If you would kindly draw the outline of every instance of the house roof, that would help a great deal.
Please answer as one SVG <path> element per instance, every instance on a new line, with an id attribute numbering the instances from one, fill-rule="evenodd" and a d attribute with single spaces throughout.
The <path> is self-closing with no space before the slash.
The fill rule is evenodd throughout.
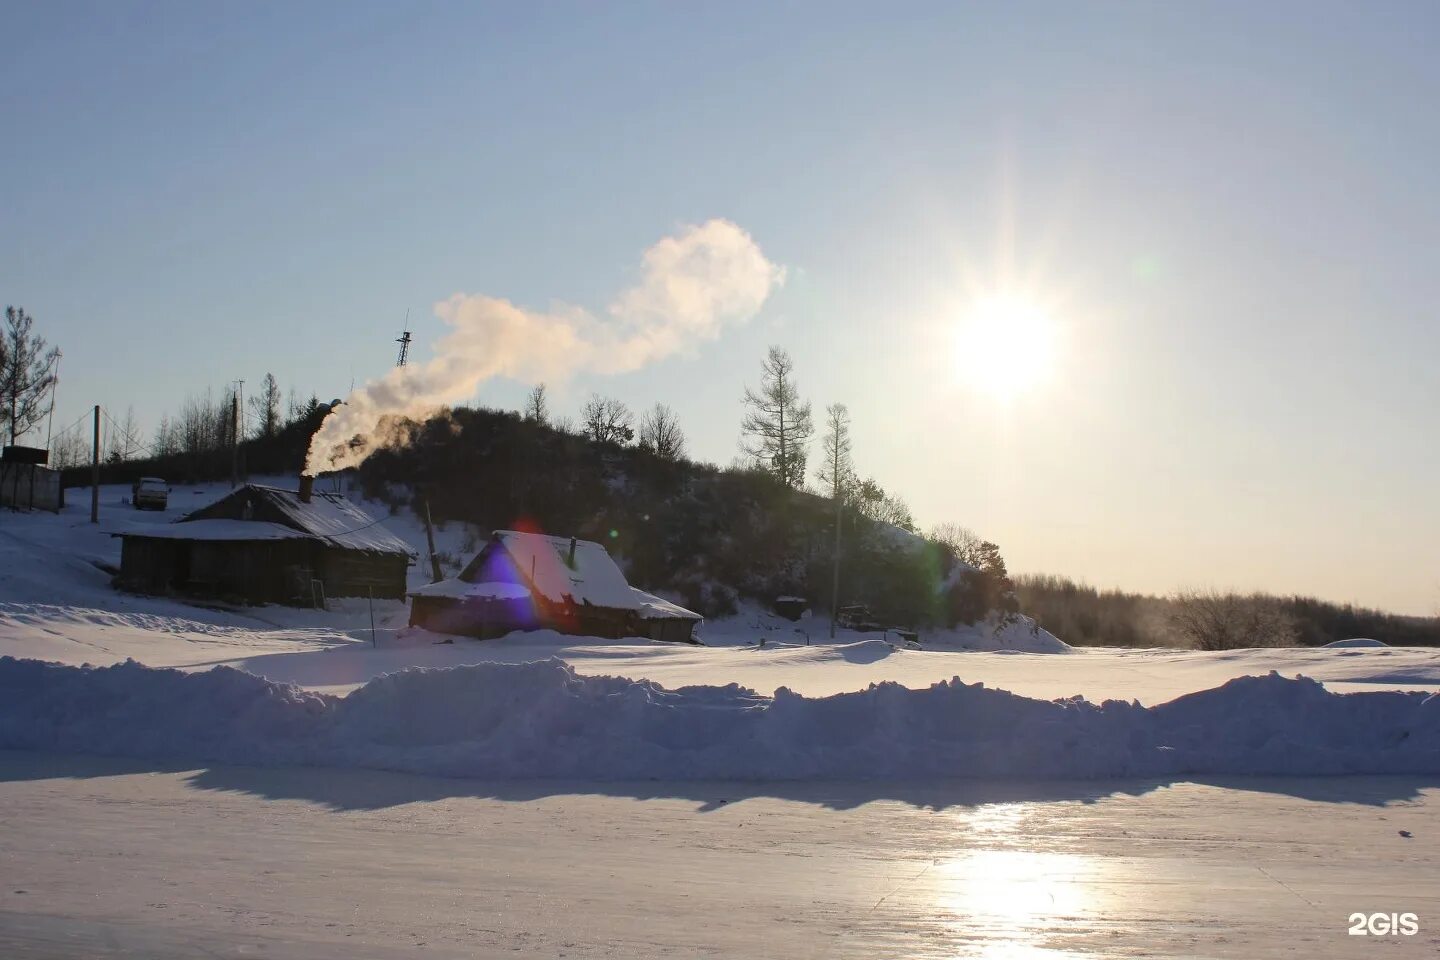
<path id="1" fill-rule="evenodd" d="M 184 540 L 262 541 L 288 539 L 306 539 L 310 535 L 280 524 L 261 521 L 248 521 L 228 519 L 203 519 L 184 523 L 133 524 L 115 531 L 114 535 L 151 539 Z"/>
<path id="2" fill-rule="evenodd" d="M 440 597 L 461 600 L 506 600 L 527 599 L 531 595 L 528 588 L 518 584 L 493 582 L 471 583 L 458 578 L 448 578 L 407 591 L 410 596 Z"/>
<path id="3" fill-rule="evenodd" d="M 619 568 L 601 544 L 589 541 L 514 531 L 503 530 L 494 532 L 491 538 L 508 552 L 520 572 L 532 582 L 537 592 L 556 603 L 564 602 L 567 597 L 575 604 L 639 611 L 641 605 Z"/>
<path id="4" fill-rule="evenodd" d="M 704 618 L 696 613 L 658 596 L 642 591 L 637 588 L 631 588 L 640 604 L 640 615 L 642 620 L 677 619 L 700 621 Z"/>
<path id="5" fill-rule="evenodd" d="M 340 494 L 315 491 L 309 503 L 301 501 L 298 492 L 257 484 L 246 484 L 217 501 L 178 519 L 171 525 L 155 525 L 155 529 L 186 528 L 186 532 L 167 534 L 170 539 L 276 539 L 273 529 L 263 536 L 243 536 L 237 526 L 290 530 L 292 536 L 315 538 L 341 548 L 376 553 L 413 556 L 415 552 L 408 543 L 383 527 L 379 518 L 373 517 Z M 137 536 L 156 536 L 147 530 L 125 532 Z M 253 520 L 240 517 L 234 513 L 254 514 Z"/>
<path id="6" fill-rule="evenodd" d="M 381 525 L 381 518 L 374 518 L 341 494 L 315 491 L 308 503 L 301 501 L 297 492 L 278 488 L 252 485 L 260 491 L 300 529 L 338 546 L 371 552 L 414 554 L 414 548 Z"/>

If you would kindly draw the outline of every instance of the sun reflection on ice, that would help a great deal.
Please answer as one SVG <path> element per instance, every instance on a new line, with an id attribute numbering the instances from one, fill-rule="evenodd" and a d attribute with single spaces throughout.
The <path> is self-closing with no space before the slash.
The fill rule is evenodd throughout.
<path id="1" fill-rule="evenodd" d="M 1024 840 L 1033 847 L 1034 837 L 1021 837 L 1031 804 L 995 802 L 965 812 L 962 829 L 983 844 L 996 844 L 995 848 L 964 851 L 938 861 L 929 873 L 938 921 L 944 925 L 951 955 L 1009 960 L 1054 960 L 1085 955 L 1064 948 L 1065 942 L 1082 929 L 1092 927 L 1114 904 L 1106 903 L 1111 885 L 1106 882 L 1104 861 L 1076 853 L 1005 849 L 1007 839 Z"/>
<path id="2" fill-rule="evenodd" d="M 1074 956 L 1071 952 L 1047 946 L 1046 942 L 1065 933 L 1079 921 L 1089 923 L 1099 907 L 1094 889 L 1099 867 L 1094 859 L 1076 854 L 998 850 L 975 850 L 936 865 L 937 909 L 957 940 L 978 949 L 971 956 L 996 958 L 1056 958 Z"/>

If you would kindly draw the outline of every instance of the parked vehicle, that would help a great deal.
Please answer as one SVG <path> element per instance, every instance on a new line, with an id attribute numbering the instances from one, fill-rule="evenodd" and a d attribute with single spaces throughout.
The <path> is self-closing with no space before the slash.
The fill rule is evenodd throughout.
<path id="1" fill-rule="evenodd" d="M 163 510 L 167 508 L 169 487 L 164 479 L 150 477 L 137 480 L 132 487 L 132 504 L 137 509 L 148 509 Z"/>

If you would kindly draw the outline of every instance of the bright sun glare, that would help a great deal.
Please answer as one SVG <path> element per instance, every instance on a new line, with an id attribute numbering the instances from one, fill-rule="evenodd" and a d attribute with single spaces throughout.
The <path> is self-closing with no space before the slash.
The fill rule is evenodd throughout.
<path id="1" fill-rule="evenodd" d="M 999 399 L 1010 400 L 1034 389 L 1048 377 L 1054 361 L 1054 329 L 1052 320 L 1044 309 L 1034 302 L 1023 297 L 1005 295 L 988 297 L 976 303 L 962 322 L 957 343 L 956 361 L 959 371 L 966 381 Z"/>

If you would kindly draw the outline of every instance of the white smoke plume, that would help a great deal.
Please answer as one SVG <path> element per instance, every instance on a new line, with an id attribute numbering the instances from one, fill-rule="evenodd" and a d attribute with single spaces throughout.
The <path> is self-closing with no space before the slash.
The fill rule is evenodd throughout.
<path id="1" fill-rule="evenodd" d="M 601 318 L 579 307 L 559 306 L 548 312 L 531 311 L 503 299 L 459 293 L 435 305 L 435 311 L 452 329 L 437 342 L 434 360 L 393 369 L 383 377 L 354 391 L 324 419 L 310 446 L 304 471 L 309 475 L 356 466 L 376 450 L 396 441 L 394 417 L 421 419 L 444 407 L 471 398 L 482 382 L 499 375 L 529 382 L 559 382 L 581 371 L 615 375 L 635 370 L 701 342 L 717 338 L 727 324 L 749 320 L 784 279 L 784 269 L 768 261 L 749 233 L 728 220 L 714 219 L 662 239 L 643 253 L 640 282 L 619 294 Z"/>

